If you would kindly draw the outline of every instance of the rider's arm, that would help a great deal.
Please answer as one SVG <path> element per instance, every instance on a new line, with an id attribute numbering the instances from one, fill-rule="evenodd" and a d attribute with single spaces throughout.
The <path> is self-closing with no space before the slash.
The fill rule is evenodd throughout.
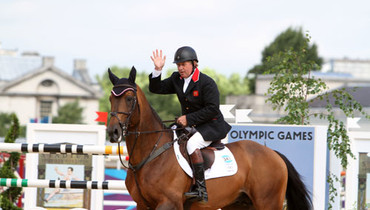
<path id="1" fill-rule="evenodd" d="M 177 73 L 172 73 L 171 77 L 161 80 L 161 73 L 159 76 L 155 77 L 154 77 L 152 72 L 149 76 L 149 88 L 150 92 L 160 94 L 171 94 L 176 93 L 175 90 L 173 83 L 172 77 Z"/>

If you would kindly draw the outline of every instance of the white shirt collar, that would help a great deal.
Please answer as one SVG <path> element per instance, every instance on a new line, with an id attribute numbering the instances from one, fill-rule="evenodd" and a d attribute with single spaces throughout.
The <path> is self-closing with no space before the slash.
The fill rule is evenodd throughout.
<path id="1" fill-rule="evenodd" d="M 189 84 L 192 79 L 194 72 L 193 70 L 193 72 L 189 77 L 185 78 L 182 79 L 184 79 L 183 92 L 185 93 L 187 88 Z"/>

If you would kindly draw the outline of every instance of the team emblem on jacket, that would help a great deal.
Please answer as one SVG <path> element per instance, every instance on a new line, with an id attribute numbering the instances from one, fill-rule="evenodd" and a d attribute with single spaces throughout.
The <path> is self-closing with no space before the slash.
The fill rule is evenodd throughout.
<path id="1" fill-rule="evenodd" d="M 196 89 L 194 92 L 193 90 L 193 95 L 194 97 L 198 97 L 199 95 L 199 93 Z"/>

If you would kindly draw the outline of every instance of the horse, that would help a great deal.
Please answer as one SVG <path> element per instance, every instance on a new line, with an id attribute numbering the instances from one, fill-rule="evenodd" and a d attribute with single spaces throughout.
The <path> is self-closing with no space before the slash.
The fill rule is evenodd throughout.
<path id="1" fill-rule="evenodd" d="M 137 204 L 137 210 L 148 209 L 165 210 L 200 209 L 204 210 L 213 209 L 230 209 L 282 210 L 286 199 L 288 210 L 304 210 L 313 209 L 310 194 L 297 171 L 287 158 L 282 154 L 258 143 L 249 140 L 245 140 L 224 144 L 233 154 L 238 165 L 238 169 L 235 175 L 205 180 L 209 199 L 207 203 L 195 202 L 187 202 L 184 193 L 188 191 L 192 185 L 192 178 L 187 175 L 179 165 L 176 159 L 173 148 L 173 131 L 167 127 L 149 103 L 140 87 L 135 83 L 136 71 L 133 66 L 128 78 L 119 78 L 108 69 L 109 77 L 113 86 L 109 100 L 111 105 L 111 117 L 107 130 L 110 141 L 118 143 L 125 140 L 129 157 L 127 175 L 125 182 L 130 195 Z"/>

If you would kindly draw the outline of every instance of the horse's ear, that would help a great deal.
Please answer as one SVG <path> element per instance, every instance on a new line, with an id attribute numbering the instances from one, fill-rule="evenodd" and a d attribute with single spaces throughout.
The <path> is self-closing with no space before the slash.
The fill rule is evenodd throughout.
<path id="1" fill-rule="evenodd" d="M 118 77 L 111 72 L 110 68 L 108 68 L 108 70 L 109 78 L 112 84 L 115 85 L 116 83 L 119 79 Z"/>
<path id="2" fill-rule="evenodd" d="M 136 70 L 134 66 L 133 66 L 130 72 L 129 78 L 129 82 L 130 81 L 133 83 L 135 83 L 136 75 Z"/>

